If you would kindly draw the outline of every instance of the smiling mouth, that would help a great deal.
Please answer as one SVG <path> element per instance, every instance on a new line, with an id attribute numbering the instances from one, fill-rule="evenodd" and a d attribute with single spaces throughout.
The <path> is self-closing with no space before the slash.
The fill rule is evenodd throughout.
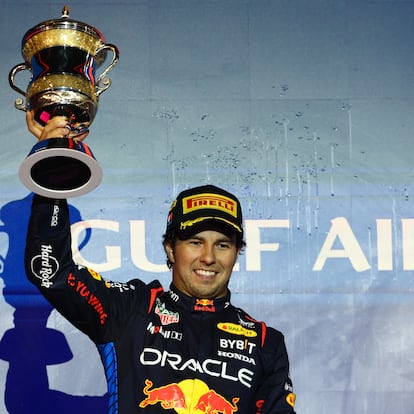
<path id="1" fill-rule="evenodd" d="M 197 270 L 196 268 L 195 273 L 201 276 L 207 277 L 211 277 L 216 275 L 216 272 L 208 270 L 198 269 Z"/>

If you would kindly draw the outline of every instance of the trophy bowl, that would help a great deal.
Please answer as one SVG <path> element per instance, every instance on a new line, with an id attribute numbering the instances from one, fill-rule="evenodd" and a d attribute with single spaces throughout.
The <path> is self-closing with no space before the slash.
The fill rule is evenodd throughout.
<path id="1" fill-rule="evenodd" d="M 22 53 L 24 62 L 14 66 L 9 73 L 9 85 L 25 98 L 16 99 L 15 108 L 25 111 L 33 111 L 35 120 L 43 126 L 54 116 L 65 116 L 68 121 L 69 135 L 65 138 L 57 137 L 37 142 L 19 168 L 19 176 L 23 184 L 33 192 L 51 198 L 67 198 L 84 194 L 96 188 L 102 180 L 102 170 L 89 147 L 76 137 L 88 130 L 97 113 L 100 95 L 110 87 L 112 81 L 105 76 L 118 63 L 119 51 L 116 46 L 105 42 L 105 38 L 99 30 L 88 24 L 69 18 L 69 8 L 64 6 L 61 18 L 42 22 L 27 31 L 22 40 Z M 29 71 L 31 76 L 29 84 L 23 89 L 16 85 L 16 76 L 23 71 Z M 110 63 L 104 68 L 108 55 L 112 56 Z"/>

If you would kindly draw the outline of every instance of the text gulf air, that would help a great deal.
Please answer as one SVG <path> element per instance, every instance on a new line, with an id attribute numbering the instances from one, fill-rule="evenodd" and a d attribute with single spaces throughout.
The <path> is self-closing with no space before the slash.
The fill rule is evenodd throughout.
<path id="1" fill-rule="evenodd" d="M 153 366 L 168 367 L 176 371 L 189 371 L 221 378 L 227 380 L 241 383 L 241 384 L 250 389 L 254 373 L 250 370 L 246 368 L 242 368 L 231 371 L 226 361 L 221 361 L 209 358 L 202 361 L 197 360 L 192 358 L 187 360 L 184 360 L 181 355 L 167 352 L 152 348 L 145 348 L 140 355 L 140 364 L 148 366 Z"/>
<path id="2" fill-rule="evenodd" d="M 369 241 L 357 235 L 346 217 L 337 217 L 330 220 L 330 225 L 322 237 L 318 236 L 318 247 L 312 250 L 311 271 L 322 271 L 337 263 L 349 263 L 356 272 L 364 272 L 375 268 L 379 271 L 394 271 L 396 262 L 405 271 L 414 271 L 414 219 L 402 218 L 396 223 L 391 218 L 376 219 L 370 230 Z M 72 225 L 72 249 L 77 262 L 98 272 L 102 272 L 120 269 L 128 253 L 124 250 L 129 248 L 129 252 L 132 263 L 136 268 L 148 272 L 157 273 L 168 272 L 159 237 L 151 233 L 156 245 L 152 250 L 158 249 L 160 253 L 158 264 L 147 258 L 148 241 L 146 234 L 146 224 L 144 220 L 131 220 L 124 228 L 116 221 L 96 219 L 77 222 Z M 245 262 L 243 270 L 255 272 L 262 271 L 268 255 L 277 255 L 280 248 L 286 251 L 290 232 L 293 232 L 291 221 L 287 219 L 267 219 L 265 220 L 245 220 L 244 224 L 247 246 L 242 258 Z M 84 233 L 90 229 L 103 232 L 105 237 L 97 237 L 89 242 L 94 243 L 94 249 L 83 257 L 78 246 L 82 244 Z M 129 236 L 129 241 L 119 239 L 117 244 L 112 241 Z M 238 262 L 233 270 L 241 270 Z M 109 240 L 109 245 L 103 245 L 105 239 Z M 93 259 L 100 256 L 99 262 Z M 363 249 L 368 244 L 369 250 Z"/>

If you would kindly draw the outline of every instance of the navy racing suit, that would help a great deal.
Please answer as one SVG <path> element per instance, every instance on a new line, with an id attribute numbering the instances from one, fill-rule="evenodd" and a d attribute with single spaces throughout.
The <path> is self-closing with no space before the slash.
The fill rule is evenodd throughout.
<path id="1" fill-rule="evenodd" d="M 173 286 L 166 292 L 157 280 L 147 284 L 138 279 L 120 283 L 107 280 L 92 270 L 74 263 L 72 259 L 69 214 L 66 200 L 53 200 L 34 195 L 26 245 L 25 264 L 28 278 L 60 313 L 97 345 L 105 368 L 108 387 L 110 414 L 159 413 L 169 409 L 179 413 L 239 414 L 294 414 L 294 396 L 290 379 L 288 357 L 283 336 L 280 332 L 253 319 L 246 313 L 230 303 L 230 293 L 224 298 L 209 300 L 185 296 Z"/>

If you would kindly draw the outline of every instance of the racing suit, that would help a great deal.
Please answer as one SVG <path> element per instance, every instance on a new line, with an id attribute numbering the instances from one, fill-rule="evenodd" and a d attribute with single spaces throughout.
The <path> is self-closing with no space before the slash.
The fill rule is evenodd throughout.
<path id="1" fill-rule="evenodd" d="M 57 310 L 96 344 L 104 364 L 108 387 L 110 414 L 159 413 L 172 408 L 178 413 L 241 414 L 294 414 L 294 396 L 289 375 L 289 363 L 283 335 L 278 331 L 252 319 L 248 314 L 230 303 L 230 292 L 226 297 L 212 300 L 200 299 L 186 296 L 172 286 L 169 291 L 165 291 L 157 280 L 147 284 L 137 278 L 122 284 L 106 280 L 92 270 L 74 263 L 72 259 L 69 214 L 66 200 L 53 200 L 34 195 L 26 245 L 25 264 L 28 277 Z"/>

